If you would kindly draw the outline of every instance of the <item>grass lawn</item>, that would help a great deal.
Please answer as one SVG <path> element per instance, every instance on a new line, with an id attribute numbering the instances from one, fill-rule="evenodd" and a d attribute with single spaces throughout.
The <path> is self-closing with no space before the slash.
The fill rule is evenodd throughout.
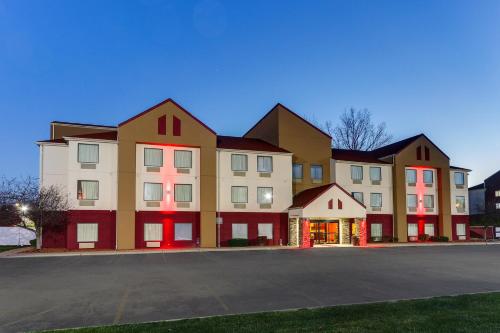
<path id="1" fill-rule="evenodd" d="M 110 326 L 57 331 L 58 332 L 127 332 L 243 332 L 395 332 L 500 332 L 500 293 L 490 293 L 488 294 L 467 295 L 452 297 L 441 297 L 423 300 L 417 300 L 358 305 L 342 306 L 316 309 L 227 316 L 153 323 Z"/>
<path id="2" fill-rule="evenodd" d="M 0 252 L 2 252 L 18 248 L 20 248 L 20 246 L 3 245 L 0 245 Z"/>

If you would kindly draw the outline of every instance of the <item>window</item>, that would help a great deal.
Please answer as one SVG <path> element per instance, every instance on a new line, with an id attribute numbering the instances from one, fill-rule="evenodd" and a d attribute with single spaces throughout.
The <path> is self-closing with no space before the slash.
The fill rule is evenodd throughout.
<path id="1" fill-rule="evenodd" d="M 145 223 L 144 226 L 144 241 L 162 241 L 163 239 L 163 224 L 159 223 Z"/>
<path id="2" fill-rule="evenodd" d="M 431 170 L 424 170 L 423 173 L 423 182 L 426 184 L 433 184 L 433 171 Z"/>
<path id="3" fill-rule="evenodd" d="M 98 163 L 99 159 L 99 145 L 97 144 L 87 144 L 79 143 L 78 146 L 78 162 L 81 163 Z"/>
<path id="4" fill-rule="evenodd" d="M 234 171 L 247 171 L 248 169 L 248 159 L 247 155 L 241 154 L 232 154 L 231 157 L 231 170 Z"/>
<path id="5" fill-rule="evenodd" d="M 459 240 L 465 240 L 466 238 L 466 224 L 462 223 L 458 223 L 457 225 L 456 223 L 456 233 Z"/>
<path id="6" fill-rule="evenodd" d="M 258 187 L 257 190 L 257 200 L 259 204 L 271 204 L 273 201 L 273 188 L 271 187 Z"/>
<path id="7" fill-rule="evenodd" d="M 363 192 L 352 192 L 352 196 L 359 202 L 363 204 L 364 202 Z"/>
<path id="8" fill-rule="evenodd" d="M 434 208 L 434 195 L 424 195 L 424 208 Z"/>
<path id="9" fill-rule="evenodd" d="M 382 194 L 380 193 L 371 193 L 370 196 L 370 205 L 371 207 L 375 207 L 379 208 L 382 207 Z"/>
<path id="10" fill-rule="evenodd" d="M 408 194 L 407 197 L 407 207 L 410 208 L 417 208 L 417 195 L 413 194 Z"/>
<path id="11" fill-rule="evenodd" d="M 323 177 L 323 167 L 320 165 L 312 165 L 311 168 L 311 179 L 313 180 L 322 181 Z"/>
<path id="12" fill-rule="evenodd" d="M 190 184 L 175 184 L 174 187 L 174 198 L 175 202 L 191 202 L 192 200 L 192 185 Z"/>
<path id="13" fill-rule="evenodd" d="M 231 202 L 234 203 L 247 203 L 248 201 L 248 187 L 244 186 L 232 186 L 231 189 Z"/>
<path id="14" fill-rule="evenodd" d="M 192 153 L 191 151 L 181 150 L 175 150 L 174 153 L 174 167 L 177 168 L 191 168 L 192 166 Z"/>
<path id="15" fill-rule="evenodd" d="M 500 190 L 496 190 L 495 193 L 495 197 L 500 197 Z"/>
<path id="16" fill-rule="evenodd" d="M 163 193 L 163 188 L 162 190 L 163 184 L 161 183 L 144 183 L 144 200 L 147 201 L 161 201 Z"/>
<path id="17" fill-rule="evenodd" d="M 418 235 L 418 224 L 414 223 L 409 223 L 408 226 L 408 237 L 417 237 Z"/>
<path id="18" fill-rule="evenodd" d="M 355 182 L 361 182 L 363 178 L 363 168 L 362 166 L 358 166 L 352 165 L 351 168 L 351 179 Z"/>
<path id="19" fill-rule="evenodd" d="M 155 167 L 162 167 L 163 165 L 163 151 L 162 149 L 152 148 L 144 148 L 144 166 Z"/>
<path id="20" fill-rule="evenodd" d="M 246 223 L 233 223 L 232 226 L 232 239 L 248 239 L 248 228 Z"/>
<path id="21" fill-rule="evenodd" d="M 380 182 L 381 180 L 381 168 L 379 167 L 370 167 L 370 180 L 373 182 Z"/>
<path id="22" fill-rule="evenodd" d="M 293 179 L 298 180 L 304 179 L 303 178 L 303 165 L 301 164 L 295 164 L 294 162 L 292 173 Z"/>
<path id="23" fill-rule="evenodd" d="M 371 226 L 371 238 L 374 240 L 378 241 L 382 239 L 382 234 L 383 236 L 382 229 L 382 224 L 380 223 L 372 223 Z"/>
<path id="24" fill-rule="evenodd" d="M 99 196 L 99 182 L 97 181 L 83 180 L 78 180 L 77 183 L 77 199 L 80 200 L 98 200 Z"/>
<path id="25" fill-rule="evenodd" d="M 174 240 L 177 241 L 191 241 L 192 239 L 192 223 L 174 223 Z"/>
<path id="26" fill-rule="evenodd" d="M 98 240 L 98 224 L 96 223 L 78 223 L 77 226 L 77 242 L 97 242 Z"/>
<path id="27" fill-rule="evenodd" d="M 273 239 L 273 224 L 271 223 L 259 223 L 258 226 L 258 236 L 264 236 L 268 238 L 266 239 Z"/>
<path id="28" fill-rule="evenodd" d="M 458 212 L 464 212 L 465 210 L 465 197 L 463 196 L 457 196 L 456 199 L 456 207 Z"/>
<path id="29" fill-rule="evenodd" d="M 417 180 L 417 170 L 413 169 L 407 169 L 406 172 L 406 178 L 407 184 L 416 184 Z"/>
<path id="30" fill-rule="evenodd" d="M 464 185 L 465 183 L 465 176 L 463 172 L 456 172 L 455 171 L 454 176 L 455 185 Z"/>
<path id="31" fill-rule="evenodd" d="M 429 236 L 435 236 L 434 228 L 434 224 L 430 224 L 426 223 L 424 227 L 424 233 Z"/>
<path id="32" fill-rule="evenodd" d="M 258 156 L 257 159 L 257 171 L 260 172 L 267 173 L 271 173 L 273 170 L 273 166 L 272 157 L 270 156 Z"/>
<path id="33" fill-rule="evenodd" d="M 500 209 L 500 203 L 496 203 L 495 205 L 496 209 Z"/>

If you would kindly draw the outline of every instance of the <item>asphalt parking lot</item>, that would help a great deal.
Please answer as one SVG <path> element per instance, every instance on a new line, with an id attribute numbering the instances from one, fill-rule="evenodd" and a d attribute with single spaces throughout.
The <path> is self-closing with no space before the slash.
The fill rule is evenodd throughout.
<path id="1" fill-rule="evenodd" d="M 0 258 L 0 332 L 10 332 L 162 320 L 180 318 L 322 306 L 480 292 L 500 291 L 500 245 L 479 246 L 469 246 L 374 248 L 326 248 L 322 249 L 225 252 L 209 252 L 37 258 Z"/>

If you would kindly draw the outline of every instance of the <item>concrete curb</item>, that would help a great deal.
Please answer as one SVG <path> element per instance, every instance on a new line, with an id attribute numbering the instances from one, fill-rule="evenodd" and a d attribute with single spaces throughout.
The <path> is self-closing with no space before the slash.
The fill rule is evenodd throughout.
<path id="1" fill-rule="evenodd" d="M 0 252 L 0 257 L 6 257 L 19 255 L 19 254 L 33 249 L 33 247 L 29 246 L 27 247 L 22 247 L 6 251 L 2 252 Z"/>

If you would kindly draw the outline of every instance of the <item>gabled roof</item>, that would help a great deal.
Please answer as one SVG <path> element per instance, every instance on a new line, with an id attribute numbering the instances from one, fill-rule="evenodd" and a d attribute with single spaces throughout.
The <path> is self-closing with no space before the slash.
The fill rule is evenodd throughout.
<path id="1" fill-rule="evenodd" d="M 383 161 L 378 158 L 377 155 L 370 151 L 351 150 L 345 149 L 336 149 L 335 147 L 332 151 L 332 159 L 344 161 L 362 162 L 369 163 L 388 164 L 392 164 L 389 162 Z"/>
<path id="2" fill-rule="evenodd" d="M 460 170 L 469 172 L 471 171 L 473 171 L 467 168 L 460 167 L 454 166 L 450 166 L 450 169 L 455 170 Z"/>
<path id="3" fill-rule="evenodd" d="M 240 150 L 261 151 L 270 152 L 291 153 L 286 150 L 281 148 L 259 139 L 239 137 L 225 136 L 217 136 L 217 148 L 230 149 Z"/>
<path id="4" fill-rule="evenodd" d="M 424 134 L 422 133 L 417 135 L 404 139 L 382 147 L 376 149 L 372 151 L 378 158 L 384 157 L 397 154 L 400 152 L 412 143 L 421 137 L 423 137 L 426 139 L 434 146 L 445 156 L 449 159 L 449 157 L 435 144 Z"/>
<path id="5" fill-rule="evenodd" d="M 58 124 L 76 126 L 94 127 L 103 128 L 107 128 L 114 129 L 118 128 L 116 126 L 102 125 L 91 124 L 83 123 L 70 122 L 58 121 L 52 121 L 51 124 Z"/>
<path id="6" fill-rule="evenodd" d="M 300 120 L 319 132 L 324 135 L 331 139 L 332 137 L 328 134 L 322 130 L 294 112 L 280 103 L 278 103 L 269 111 L 255 124 L 242 136 L 245 136 L 250 132 L 257 126 L 269 115 L 278 107 L 282 108 L 296 117 Z"/>
<path id="7" fill-rule="evenodd" d="M 316 199 L 331 188 L 335 186 L 352 198 L 353 200 L 364 208 L 367 207 L 352 197 L 352 195 L 339 185 L 335 183 L 330 183 L 332 184 L 328 184 L 320 186 L 305 190 L 297 194 L 293 197 L 293 201 L 292 205 L 289 209 L 305 208 Z"/>
<path id="8" fill-rule="evenodd" d="M 500 176 L 500 170 L 496 172 L 487 178 L 486 177 L 485 182 L 493 178 L 497 178 L 495 177 Z"/>
<path id="9" fill-rule="evenodd" d="M 484 183 L 479 184 L 471 187 L 470 186 L 468 190 L 470 191 L 473 190 L 484 189 L 485 187 Z"/>
<path id="10" fill-rule="evenodd" d="M 118 127 L 122 126 L 140 117 L 153 110 L 162 105 L 169 103 L 169 102 L 173 104 L 184 112 L 204 127 L 214 134 L 216 134 L 216 132 L 209 127 L 200 120 L 193 115 L 172 99 L 170 98 L 169 98 L 157 104 L 138 114 L 122 122 L 118 125 Z"/>

